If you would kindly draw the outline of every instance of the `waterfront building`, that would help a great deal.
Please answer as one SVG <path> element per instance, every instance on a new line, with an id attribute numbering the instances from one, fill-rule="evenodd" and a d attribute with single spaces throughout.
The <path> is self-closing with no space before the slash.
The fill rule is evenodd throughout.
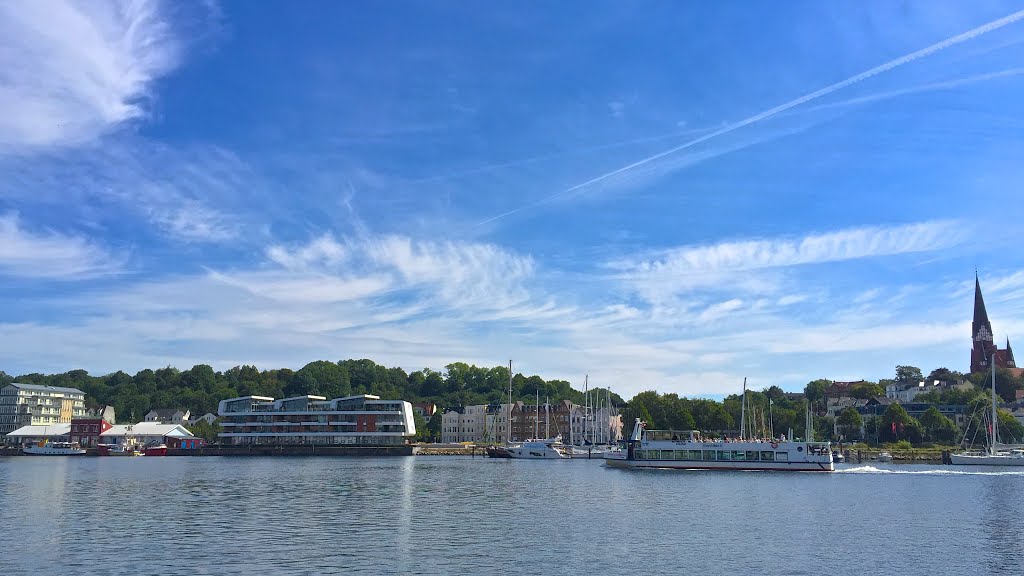
<path id="1" fill-rule="evenodd" d="M 153 409 L 144 416 L 145 422 L 152 422 L 178 424 L 183 424 L 189 422 L 190 410 L 164 409 Z"/>
<path id="2" fill-rule="evenodd" d="M 93 410 L 89 410 L 86 415 L 73 417 L 70 426 L 70 442 L 77 443 L 83 448 L 91 448 L 102 442 L 100 438 L 101 434 L 109 430 L 115 423 L 115 409 L 111 406 L 106 406 Z"/>
<path id="3" fill-rule="evenodd" d="M 73 417 L 86 415 L 84 399 L 85 395 L 80 389 L 19 383 L 12 383 L 0 389 L 0 436 L 4 436 L 17 429 L 27 425 L 40 425 L 44 426 L 61 423 L 70 423 Z"/>
<path id="4" fill-rule="evenodd" d="M 1007 336 L 1005 349 L 999 349 L 995 343 L 991 324 L 988 317 L 980 286 L 980 282 L 976 274 L 976 280 L 974 304 L 974 315 L 972 325 L 972 345 L 970 367 L 971 373 L 988 372 L 990 368 L 989 362 L 994 354 L 996 367 L 1011 370 L 1017 377 L 1024 371 L 1016 367 L 1011 346 Z"/>
<path id="5" fill-rule="evenodd" d="M 219 403 L 218 414 L 223 430 L 219 435 L 222 442 L 229 444 L 260 444 L 283 445 L 307 444 L 376 446 L 381 445 L 400 445 L 416 434 L 411 403 L 399 400 L 383 400 L 373 395 L 358 395 L 328 400 L 323 396 L 306 395 L 276 400 L 270 397 L 248 396 L 223 400 Z"/>
<path id="6" fill-rule="evenodd" d="M 170 440 L 192 439 L 196 438 L 183 425 L 178 424 L 143 421 L 135 424 L 115 425 L 99 435 L 99 443 L 109 445 L 127 445 L 142 446 L 158 444 L 163 444 L 167 445 Z"/>
<path id="7" fill-rule="evenodd" d="M 491 404 L 487 405 L 474 405 L 450 408 L 442 414 L 441 443 L 462 443 L 466 442 L 481 443 L 495 443 L 504 442 L 507 438 L 508 404 Z"/>
<path id="8" fill-rule="evenodd" d="M 10 446 L 21 446 L 21 447 L 33 445 L 46 441 L 59 442 L 64 441 L 68 441 L 71 425 L 70 423 L 60 423 L 49 425 L 27 425 L 19 428 L 9 433 L 4 436 L 5 443 Z"/>

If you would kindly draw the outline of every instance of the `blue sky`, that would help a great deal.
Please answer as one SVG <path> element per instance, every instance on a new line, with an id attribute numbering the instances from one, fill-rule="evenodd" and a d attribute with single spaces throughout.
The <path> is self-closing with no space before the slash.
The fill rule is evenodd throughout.
<path id="1" fill-rule="evenodd" d="M 477 6 L 470 3 L 226 3 L 46 2 L 0 1 L 0 348 L 0 369 L 12 374 L 86 369 L 95 374 L 169 365 L 299 367 L 315 359 L 369 358 L 411 370 L 461 361 L 493 366 L 514 358 L 517 371 L 611 387 L 627 397 L 643 389 L 711 396 L 737 391 L 743 381 L 798 390 L 810 379 L 890 378 L 897 364 L 968 369 L 974 269 L 978 268 L 997 338 L 1024 334 L 1024 279 L 1020 195 L 1024 174 L 1024 4 L 1012 2 L 650 3 L 572 2 Z"/>

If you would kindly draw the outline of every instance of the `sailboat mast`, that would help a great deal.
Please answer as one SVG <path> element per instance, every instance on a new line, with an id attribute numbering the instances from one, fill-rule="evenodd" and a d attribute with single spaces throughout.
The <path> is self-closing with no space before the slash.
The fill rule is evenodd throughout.
<path id="1" fill-rule="evenodd" d="M 994 456 L 996 454 L 997 426 L 998 422 L 997 417 L 996 392 L 995 369 L 995 354 L 993 354 L 991 359 L 992 371 L 991 387 L 992 411 L 991 426 L 992 428 L 990 448 L 990 454 Z"/>
<path id="2" fill-rule="evenodd" d="M 536 391 L 535 409 L 534 428 L 534 439 L 536 440 L 539 436 L 539 387 Z"/>
<path id="3" fill-rule="evenodd" d="M 549 420 L 550 414 L 550 398 L 546 396 L 545 411 L 545 438 L 548 439 L 550 438 Z"/>
<path id="4" fill-rule="evenodd" d="M 507 443 L 511 445 L 511 426 L 512 404 L 512 359 L 509 362 L 509 378 L 508 401 L 508 409 L 507 432 Z"/>
<path id="5" fill-rule="evenodd" d="M 741 413 L 740 434 L 740 438 L 741 442 L 745 437 L 746 433 L 745 424 L 746 426 L 746 382 L 747 380 L 745 376 L 743 383 L 743 391 L 741 401 Z"/>

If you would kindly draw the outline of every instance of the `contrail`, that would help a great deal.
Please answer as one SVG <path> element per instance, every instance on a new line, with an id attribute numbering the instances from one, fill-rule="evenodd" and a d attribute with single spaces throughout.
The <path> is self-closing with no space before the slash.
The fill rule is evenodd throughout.
<path id="1" fill-rule="evenodd" d="M 970 40 L 1024 19 L 1024 10 L 1020 10 L 1000 19 L 993 21 L 880 65 L 858 74 L 721 128 L 703 136 L 596 177 L 544 198 L 532 204 L 520 207 L 495 216 L 478 223 L 473 227 L 478 227 L 529 208 L 545 204 L 556 198 L 607 179 L 685 149 L 773 116 L 790 109 L 922 58 L 947 48 Z"/>

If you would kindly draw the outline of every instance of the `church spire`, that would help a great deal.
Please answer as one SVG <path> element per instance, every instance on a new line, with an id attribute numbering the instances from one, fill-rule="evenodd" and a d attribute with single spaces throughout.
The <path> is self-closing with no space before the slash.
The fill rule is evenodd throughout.
<path id="1" fill-rule="evenodd" d="M 974 309 L 974 315 L 972 327 L 972 331 L 975 341 L 986 341 L 991 342 L 993 341 L 991 325 L 989 321 L 980 286 L 980 282 L 976 272 L 976 279 Z"/>

